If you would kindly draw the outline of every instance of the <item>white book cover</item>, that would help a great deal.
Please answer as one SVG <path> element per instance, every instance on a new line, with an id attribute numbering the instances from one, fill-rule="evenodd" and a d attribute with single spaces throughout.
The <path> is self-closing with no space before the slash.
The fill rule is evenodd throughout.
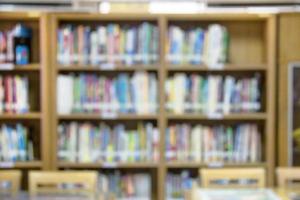
<path id="1" fill-rule="evenodd" d="M 174 111 L 176 114 L 180 114 L 184 113 L 184 106 L 186 94 L 186 84 L 187 78 L 186 74 L 181 73 L 174 75 L 174 87 L 172 88 L 175 99 Z"/>
<path id="2" fill-rule="evenodd" d="M 59 76 L 57 80 L 57 112 L 60 114 L 70 114 L 73 108 L 73 80 L 72 76 L 66 75 L 59 75 Z"/>
<path id="3" fill-rule="evenodd" d="M 70 138 L 68 138 L 70 143 L 69 156 L 70 156 L 69 160 L 72 162 L 76 162 L 77 158 L 77 144 L 78 140 L 77 135 L 78 127 L 78 123 L 74 122 L 71 122 L 69 128 L 70 128 L 69 130 Z"/>

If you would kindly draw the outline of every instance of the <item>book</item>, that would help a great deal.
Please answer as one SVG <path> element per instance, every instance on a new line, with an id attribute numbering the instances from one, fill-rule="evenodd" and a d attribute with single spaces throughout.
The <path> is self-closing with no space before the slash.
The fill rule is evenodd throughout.
<path id="1" fill-rule="evenodd" d="M 14 75 L 3 75 L 5 76 L 0 76 L 0 113 L 19 113 L 17 114 L 25 113 L 29 112 L 30 108 L 29 101 L 29 86 L 28 79 L 26 76 Z"/>
<path id="2" fill-rule="evenodd" d="M 171 25 L 168 30 L 168 36 L 166 52 L 166 60 L 171 64 L 177 65 L 182 64 L 187 64 L 196 65 L 205 64 L 211 68 L 219 68 L 223 66 L 228 60 L 229 36 L 227 29 L 223 26 L 219 24 L 210 24 L 206 30 L 200 27 L 196 27 L 185 29 L 179 26 Z"/>
<path id="3" fill-rule="evenodd" d="M 104 76 L 100 76 L 93 74 L 82 73 L 78 75 L 69 74 L 65 75 L 59 75 L 57 79 L 57 110 L 59 114 L 82 113 L 103 113 L 101 114 L 114 113 L 116 114 L 121 113 L 152 114 L 156 113 L 158 106 L 157 78 L 154 73 L 140 72 L 136 72 L 132 75 L 124 73 L 119 74 L 115 77 Z"/>
<path id="4" fill-rule="evenodd" d="M 126 162 L 139 162 L 148 161 L 155 162 L 159 160 L 159 129 L 150 123 L 143 124 L 139 122 L 137 129 L 127 129 L 122 123 L 114 126 L 110 126 L 104 123 L 101 123 L 97 125 L 90 123 L 85 123 L 71 122 L 69 123 L 61 123 L 58 127 L 58 150 L 57 154 L 59 160 L 64 161 L 84 163 L 89 162 L 105 162 L 109 163 Z"/>
<path id="5" fill-rule="evenodd" d="M 152 199 L 152 190 L 151 186 L 152 182 L 150 174 L 144 173 L 123 173 L 118 170 L 106 173 L 100 172 L 98 178 L 98 190 L 100 194 L 104 196 L 104 199 L 108 199 L 113 198 L 113 199 L 132 200 L 148 200 Z"/>
<path id="6" fill-rule="evenodd" d="M 123 25 L 112 23 L 95 27 L 80 25 L 67 24 L 60 26 L 57 32 L 57 60 L 59 64 L 66 65 L 75 64 L 88 65 L 94 65 L 119 64 L 129 66 L 136 64 L 153 64 L 158 62 L 159 48 L 158 41 L 159 43 L 159 33 L 157 25 L 152 24 L 148 22 L 144 22 L 136 25 L 127 24 Z"/>
<path id="7" fill-rule="evenodd" d="M 167 161 L 182 161 L 202 163 L 210 164 L 211 163 L 253 163 L 262 161 L 262 140 L 259 128 L 256 124 L 244 123 L 230 126 L 226 125 L 216 125 L 210 126 L 199 124 L 193 126 L 184 122 L 183 124 L 178 124 L 170 125 L 166 130 L 165 142 L 166 146 L 166 151 L 165 155 Z"/>
<path id="8" fill-rule="evenodd" d="M 14 47 L 13 30 L 8 30 L 4 31 L 0 31 L 0 64 L 5 63 L 13 63 L 14 61 Z"/>
<path id="9" fill-rule="evenodd" d="M 186 191 L 191 190 L 193 185 L 198 183 L 197 178 L 192 177 L 189 171 L 185 170 L 184 170 L 179 173 L 169 172 L 168 171 L 166 178 L 165 185 L 166 191 L 165 196 L 166 194 L 165 199 L 176 199 L 181 200 L 185 199 L 185 196 L 184 195 Z"/>
<path id="10" fill-rule="evenodd" d="M 29 139 L 29 135 L 30 133 L 28 128 L 23 125 L 19 123 L 15 125 L 2 124 L 0 127 L 0 161 L 5 162 L 27 161 L 33 160 L 34 158 L 33 149 L 30 147 L 33 145 L 33 141 Z"/>
<path id="11" fill-rule="evenodd" d="M 260 73 L 255 74 L 251 77 L 240 77 L 240 78 L 228 75 L 224 76 L 218 75 L 212 75 L 204 76 L 195 74 L 176 73 L 169 77 L 168 77 L 165 83 L 166 101 L 166 109 L 170 112 L 177 114 L 188 113 L 198 113 L 210 115 L 219 114 L 223 115 L 233 113 L 241 113 L 258 112 L 262 109 L 261 97 L 261 93 L 260 89 L 262 84 Z"/>

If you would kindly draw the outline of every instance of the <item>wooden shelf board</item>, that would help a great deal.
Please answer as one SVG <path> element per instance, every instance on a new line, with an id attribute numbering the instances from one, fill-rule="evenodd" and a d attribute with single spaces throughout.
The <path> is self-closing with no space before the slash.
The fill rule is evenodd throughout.
<path id="1" fill-rule="evenodd" d="M 14 114 L 6 113 L 0 114 L 0 119 L 17 119 L 15 120 L 22 119 L 40 119 L 40 113 L 38 112 L 29 112 L 31 113 L 18 114 Z"/>
<path id="2" fill-rule="evenodd" d="M 121 71 L 119 72 L 126 71 L 157 71 L 159 68 L 159 64 L 155 65 L 135 65 L 131 66 L 117 65 L 111 68 L 101 68 L 99 64 L 99 66 L 87 65 L 58 65 L 57 70 L 62 72 L 77 71 L 90 71 L 94 72 L 101 71 Z"/>
<path id="3" fill-rule="evenodd" d="M 265 113 L 246 113 L 236 114 L 220 115 L 213 116 L 201 114 L 196 114 L 192 113 L 188 114 L 167 114 L 167 118 L 173 120 L 264 120 L 267 118 L 267 114 Z"/>
<path id="4" fill-rule="evenodd" d="M 110 163 L 81 163 L 63 162 L 58 162 L 58 167 L 63 168 L 154 168 L 158 167 L 158 164 L 153 162 L 146 162 L 124 163 L 120 163 L 116 162 Z"/>
<path id="5" fill-rule="evenodd" d="M 205 168 L 203 167 L 214 168 L 231 167 L 265 167 L 267 166 L 266 163 L 262 162 L 263 163 L 214 163 L 208 164 L 204 163 L 190 162 L 189 161 L 185 162 L 181 161 L 183 162 L 167 162 L 166 166 L 168 167 L 166 168 Z"/>
<path id="6" fill-rule="evenodd" d="M 157 115 L 153 114 L 145 115 L 127 114 L 119 114 L 115 116 L 107 116 L 99 114 L 91 114 L 85 113 L 87 114 L 72 114 L 62 115 L 58 115 L 58 118 L 62 120 L 155 120 L 158 118 Z"/>
<path id="7" fill-rule="evenodd" d="M 268 69 L 266 64 L 242 64 L 238 65 L 232 64 L 228 64 L 224 65 L 224 67 L 219 69 L 211 68 L 205 65 L 191 65 L 187 64 L 187 65 L 182 64 L 184 65 L 178 64 L 180 65 L 168 65 L 167 70 L 176 72 L 177 71 L 184 71 L 189 72 L 187 71 L 196 72 L 217 71 L 259 71 Z"/>
<path id="8" fill-rule="evenodd" d="M 18 168 L 16 169 L 29 168 L 41 168 L 42 166 L 42 162 L 40 161 L 24 161 L 22 162 L 0 162 L 0 168 L 9 169 Z"/>
<path id="9" fill-rule="evenodd" d="M 38 63 L 31 63 L 33 64 L 23 65 L 15 65 L 11 64 L 13 65 L 8 64 L 9 65 L 11 66 L 5 66 L 6 64 L 0 64 L 0 71 L 36 71 L 40 70 L 40 64 Z"/>

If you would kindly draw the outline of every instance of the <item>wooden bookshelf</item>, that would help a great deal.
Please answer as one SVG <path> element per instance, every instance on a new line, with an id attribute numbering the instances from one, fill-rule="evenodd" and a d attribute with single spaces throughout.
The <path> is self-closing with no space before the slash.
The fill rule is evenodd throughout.
<path id="1" fill-rule="evenodd" d="M 247 163 L 243 164 L 235 163 L 222 163 L 219 167 L 262 167 L 267 169 L 269 186 L 273 185 L 274 175 L 274 142 L 275 135 L 274 131 L 275 107 L 275 60 L 276 18 L 272 15 L 248 14 L 206 14 L 184 15 L 161 15 L 139 14 L 109 14 L 105 15 L 86 13 L 52 13 L 48 41 L 54 47 L 49 50 L 50 59 L 48 60 L 51 70 L 49 75 L 51 84 L 48 89 L 49 95 L 49 109 L 54 112 L 49 113 L 51 126 L 49 128 L 52 134 L 49 144 L 51 143 L 48 153 L 51 157 L 50 169 L 56 170 L 61 169 L 100 169 L 104 168 L 123 169 L 150 169 L 155 171 L 153 179 L 155 185 L 153 198 L 161 200 L 165 198 L 165 179 L 169 169 L 193 169 L 209 167 L 217 167 L 218 163 L 207 164 L 190 162 L 167 162 L 165 159 L 165 131 L 170 122 L 184 122 L 191 121 L 199 123 L 202 121 L 209 121 L 218 124 L 229 121 L 239 122 L 250 121 L 262 125 L 263 151 L 264 160 L 260 163 Z M 150 21 L 158 25 L 160 33 L 159 43 L 160 45 L 160 56 L 158 64 L 143 66 L 127 66 L 117 65 L 112 68 L 105 69 L 100 66 L 88 66 L 74 65 L 62 66 L 57 63 L 56 32 L 59 25 L 71 23 L 76 24 L 88 24 L 94 26 L 103 23 L 113 22 L 114 23 L 135 23 L 144 21 Z M 103 116 L 100 114 L 75 114 L 61 115 L 56 112 L 56 81 L 59 74 L 72 73 L 88 72 L 105 74 L 107 71 L 111 74 L 117 74 L 121 72 L 126 72 L 131 73 L 139 70 L 146 71 L 152 71 L 157 73 L 159 92 L 159 110 L 157 114 L 153 115 L 146 115 L 122 114 L 114 116 Z M 57 159 L 57 141 L 58 137 L 56 133 L 58 125 L 61 121 L 72 121 L 106 121 L 110 120 L 121 123 L 135 123 L 138 121 L 155 121 L 160 131 L 160 159 L 158 163 L 147 162 L 135 163 L 78 163 L 62 162 Z M 169 113 L 165 108 L 166 101 L 164 88 L 165 81 L 169 75 L 176 72 L 193 73 L 227 73 L 225 74 L 237 73 L 245 75 L 256 73 L 261 73 L 264 77 L 263 81 L 264 85 L 261 91 L 263 95 L 262 101 L 263 107 L 262 111 L 257 113 L 250 113 L 232 114 L 216 116 L 209 116 L 201 114 L 180 114 L 180 115 Z M 227 28 L 230 36 L 229 59 L 229 63 L 224 65 L 222 69 L 211 69 L 204 65 L 195 66 L 189 65 L 171 65 L 165 60 L 166 52 L 165 53 L 168 27 L 171 24 L 190 27 L 195 26 L 201 26 L 205 27 L 212 23 L 217 23 L 221 24 Z"/>
<path id="2" fill-rule="evenodd" d="M 171 72 L 204 72 L 215 71 L 224 72 L 229 71 L 227 72 L 236 71 L 247 71 L 251 72 L 252 71 L 263 71 L 267 69 L 267 66 L 263 64 L 258 64 L 250 65 L 244 64 L 246 65 L 235 65 L 227 64 L 220 68 L 209 68 L 208 66 L 204 65 L 171 65 L 167 66 L 167 70 Z"/>
<path id="3" fill-rule="evenodd" d="M 22 171 L 22 173 L 26 175 L 28 171 L 33 169 L 38 170 L 45 169 L 49 169 L 49 161 L 48 152 L 50 145 L 49 141 L 50 135 L 48 123 L 50 117 L 48 107 L 48 88 L 49 84 L 47 63 L 46 58 L 46 54 L 48 46 L 46 42 L 47 34 L 46 36 L 47 20 L 46 15 L 39 12 L 0 12 L 0 31 L 11 30 L 16 24 L 21 23 L 28 27 L 30 27 L 32 31 L 31 48 L 31 60 L 30 64 L 20 66 L 8 63 L 0 64 L 0 75 L 19 75 L 28 77 L 29 83 L 29 102 L 30 108 L 29 112 L 20 114 L 10 113 L 4 113 L 0 114 L 0 125 L 5 124 L 15 125 L 16 123 L 20 123 L 29 128 L 30 132 L 33 142 L 34 160 L 9 163 L 11 162 L 0 162 L 0 169 L 17 169 Z M 24 177 L 22 186 L 23 190 L 27 188 L 25 177 Z"/>
<path id="4" fill-rule="evenodd" d="M 89 65 L 85 66 L 77 65 L 71 65 L 69 66 L 58 66 L 57 69 L 58 71 L 63 72 L 77 72 L 75 71 L 84 72 L 107 72 L 111 71 L 116 72 L 125 72 L 144 71 L 157 71 L 158 69 L 159 68 L 155 65 L 151 65 L 145 66 L 141 65 L 125 66 L 119 65 L 107 68 L 105 67 Z"/>
<path id="5" fill-rule="evenodd" d="M 292 157 L 292 153 L 288 150 L 293 148 L 291 148 L 289 142 L 289 137 L 292 133 L 289 132 L 289 120 L 292 122 L 293 120 L 297 121 L 297 119 L 292 119 L 288 119 L 289 113 L 289 98 L 292 98 L 289 95 L 289 80 L 288 76 L 289 70 L 289 64 L 294 63 L 299 63 L 300 59 L 300 45 L 292 45 L 299 43 L 300 39 L 297 35 L 300 35 L 300 13 L 283 13 L 278 16 L 279 33 L 278 42 L 279 47 L 278 58 L 278 69 L 277 84 L 278 90 L 277 99 L 278 97 L 277 106 L 277 118 L 278 124 L 276 124 L 276 128 L 278 131 L 278 138 L 277 143 L 278 149 L 277 154 L 277 164 L 280 166 L 289 166 L 293 163 L 290 163 L 288 159 Z"/>

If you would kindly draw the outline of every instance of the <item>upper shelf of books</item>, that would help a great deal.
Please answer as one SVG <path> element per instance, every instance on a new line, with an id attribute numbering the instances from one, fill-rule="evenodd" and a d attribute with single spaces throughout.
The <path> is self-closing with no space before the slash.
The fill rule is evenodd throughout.
<path id="1" fill-rule="evenodd" d="M 267 59 L 266 20 L 266 16 L 248 15 L 239 17 L 234 15 L 227 15 L 225 14 L 223 18 L 218 15 L 200 15 L 192 16 L 182 15 L 182 17 L 175 15 L 165 15 L 161 16 L 155 15 L 143 15 L 139 17 L 110 15 L 106 16 L 100 15 L 83 15 L 82 18 L 70 15 L 62 15 L 57 17 L 57 47 L 56 51 L 58 66 L 59 69 L 68 68 L 72 70 L 79 66 L 82 71 L 85 67 L 99 70 L 103 69 L 122 70 L 133 67 L 133 69 L 143 68 L 143 66 L 154 68 L 163 65 L 167 65 L 169 70 L 183 69 L 187 69 L 191 71 L 194 69 L 207 70 L 254 70 L 258 71 L 267 69 L 268 64 Z"/>

